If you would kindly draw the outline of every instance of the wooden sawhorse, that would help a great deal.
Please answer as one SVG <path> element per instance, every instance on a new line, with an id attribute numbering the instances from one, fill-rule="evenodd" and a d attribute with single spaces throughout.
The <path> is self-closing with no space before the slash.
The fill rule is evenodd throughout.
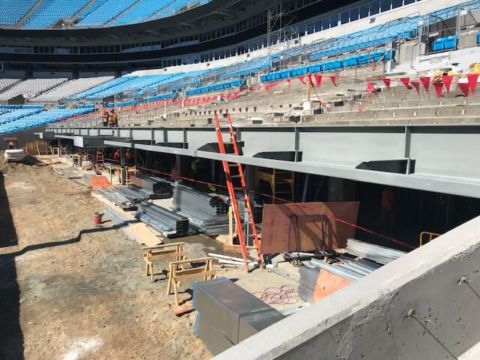
<path id="1" fill-rule="evenodd" d="M 154 281 L 154 272 L 153 265 L 154 261 L 166 258 L 171 258 L 173 257 L 176 261 L 180 261 L 186 258 L 184 251 L 185 242 L 179 242 L 175 243 L 165 244 L 151 247 L 142 247 L 143 254 L 146 265 L 146 275 L 151 276 L 151 280 Z"/>

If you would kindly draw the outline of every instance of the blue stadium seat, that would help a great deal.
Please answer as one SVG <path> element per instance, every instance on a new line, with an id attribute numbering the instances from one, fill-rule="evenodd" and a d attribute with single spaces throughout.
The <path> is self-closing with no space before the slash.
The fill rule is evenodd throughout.
<path id="1" fill-rule="evenodd" d="M 120 25 L 145 21 L 150 18 L 161 18 L 173 15 L 192 2 L 191 0 L 141 0 L 135 4 L 112 22 L 112 25 Z M 199 0 L 196 2 L 200 5 L 206 3 L 210 0 Z"/>
<path id="2" fill-rule="evenodd" d="M 445 38 L 444 42 L 444 46 L 445 50 L 456 49 L 458 40 L 458 37 L 455 35 L 451 36 L 449 36 Z"/>
<path id="3" fill-rule="evenodd" d="M 135 3 L 135 0 L 96 0 L 94 4 L 90 7 L 94 10 L 90 11 L 86 10 L 84 16 L 81 16 L 77 26 L 82 27 L 90 27 L 101 26 L 105 24 L 127 9 Z"/>
<path id="4" fill-rule="evenodd" d="M 0 25 L 12 25 L 18 22 L 35 4 L 36 0 L 9 1 L 8 2 L 8 7 L 7 5 L 7 0 L 0 2 Z"/>
<path id="5" fill-rule="evenodd" d="M 95 110 L 95 107 L 89 107 L 74 109 L 60 109 L 60 108 L 44 111 L 42 106 L 33 108 L 32 107 L 18 108 L 0 116 L 0 134 L 4 134 L 13 133 L 41 126 L 77 115 L 86 114 Z"/>
<path id="6" fill-rule="evenodd" d="M 443 51 L 445 48 L 445 38 L 438 38 L 433 42 L 432 49 L 434 51 Z"/>
<path id="7" fill-rule="evenodd" d="M 186 93 L 187 96 L 202 94 L 210 92 L 215 92 L 238 87 L 242 84 L 242 80 L 240 79 L 230 81 L 221 83 L 216 83 L 199 87 L 192 89 L 187 90 Z"/>
<path id="8" fill-rule="evenodd" d="M 41 4 L 28 19 L 23 28 L 36 28 L 38 29 L 47 28 L 53 25 L 63 18 L 67 18 L 72 16 L 80 10 L 87 4 L 89 0 L 71 0 L 67 1 L 63 0 L 44 0 Z"/>

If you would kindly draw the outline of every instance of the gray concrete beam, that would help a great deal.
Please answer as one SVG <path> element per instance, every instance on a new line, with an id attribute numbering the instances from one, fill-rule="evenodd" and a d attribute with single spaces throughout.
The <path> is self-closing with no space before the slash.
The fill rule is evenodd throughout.
<path id="1" fill-rule="evenodd" d="M 477 353 L 480 340 L 480 296 L 480 217 L 477 217 L 420 248 L 415 250 L 354 283 L 260 332 L 217 356 L 217 360 L 270 359 L 354 359 L 383 360 L 387 359 L 406 360 L 417 359 L 428 360 L 470 358 L 462 354 Z"/>

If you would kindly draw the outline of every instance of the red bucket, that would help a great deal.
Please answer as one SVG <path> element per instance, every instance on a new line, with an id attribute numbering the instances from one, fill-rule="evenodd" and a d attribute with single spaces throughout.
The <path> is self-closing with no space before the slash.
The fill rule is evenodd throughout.
<path id="1" fill-rule="evenodd" d="M 94 213 L 93 219 L 93 223 L 96 225 L 100 225 L 102 223 L 102 219 L 103 213 Z"/>

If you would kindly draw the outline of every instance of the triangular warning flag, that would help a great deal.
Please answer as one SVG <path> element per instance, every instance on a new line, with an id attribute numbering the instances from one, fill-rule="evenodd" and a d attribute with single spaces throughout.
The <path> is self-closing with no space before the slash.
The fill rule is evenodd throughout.
<path id="1" fill-rule="evenodd" d="M 400 80 L 404 85 L 407 89 L 411 89 L 412 87 L 410 85 L 410 78 L 406 77 L 402 77 L 404 78 L 400 78 Z"/>
<path id="2" fill-rule="evenodd" d="M 419 78 L 419 79 L 424 87 L 426 92 L 429 93 L 430 87 L 430 77 L 426 76 L 422 77 Z"/>
<path id="3" fill-rule="evenodd" d="M 459 81 L 457 84 L 457 86 L 461 91 L 465 97 L 467 97 L 469 93 L 470 87 L 469 83 L 465 82 L 460 83 Z"/>
<path id="4" fill-rule="evenodd" d="M 323 77 L 322 76 L 322 75 L 315 74 L 315 76 L 314 74 L 315 80 L 317 87 L 320 87 L 322 82 Z"/>
<path id="5" fill-rule="evenodd" d="M 443 75 L 443 82 L 445 86 L 446 92 L 449 93 L 450 93 L 451 84 L 453 80 L 453 76 L 449 75 L 445 75 L 444 77 Z"/>
<path id="6" fill-rule="evenodd" d="M 334 86 L 337 86 L 337 76 L 334 75 L 330 75 L 329 77 L 331 81 Z"/>
<path id="7" fill-rule="evenodd" d="M 442 96 L 443 90 L 443 82 L 433 82 L 433 85 L 436 92 L 437 97 L 440 98 Z"/>
<path id="8" fill-rule="evenodd" d="M 418 81 L 411 81 L 410 84 L 414 87 L 417 92 L 418 95 L 420 95 L 420 82 Z"/>
<path id="9" fill-rule="evenodd" d="M 391 83 L 391 79 L 389 78 L 384 78 L 382 79 L 388 91 L 390 90 Z"/>
<path id="10" fill-rule="evenodd" d="M 304 80 L 305 76 L 299 76 L 298 79 L 299 81 L 306 85 L 305 78 Z"/>
<path id="11" fill-rule="evenodd" d="M 367 88 L 366 86 L 367 93 L 372 94 L 370 93 L 375 93 L 375 88 L 374 84 L 369 81 L 367 81 Z"/>
<path id="12" fill-rule="evenodd" d="M 467 76 L 470 89 L 471 92 L 474 93 L 475 93 L 478 81 L 479 74 L 468 74 Z"/>

